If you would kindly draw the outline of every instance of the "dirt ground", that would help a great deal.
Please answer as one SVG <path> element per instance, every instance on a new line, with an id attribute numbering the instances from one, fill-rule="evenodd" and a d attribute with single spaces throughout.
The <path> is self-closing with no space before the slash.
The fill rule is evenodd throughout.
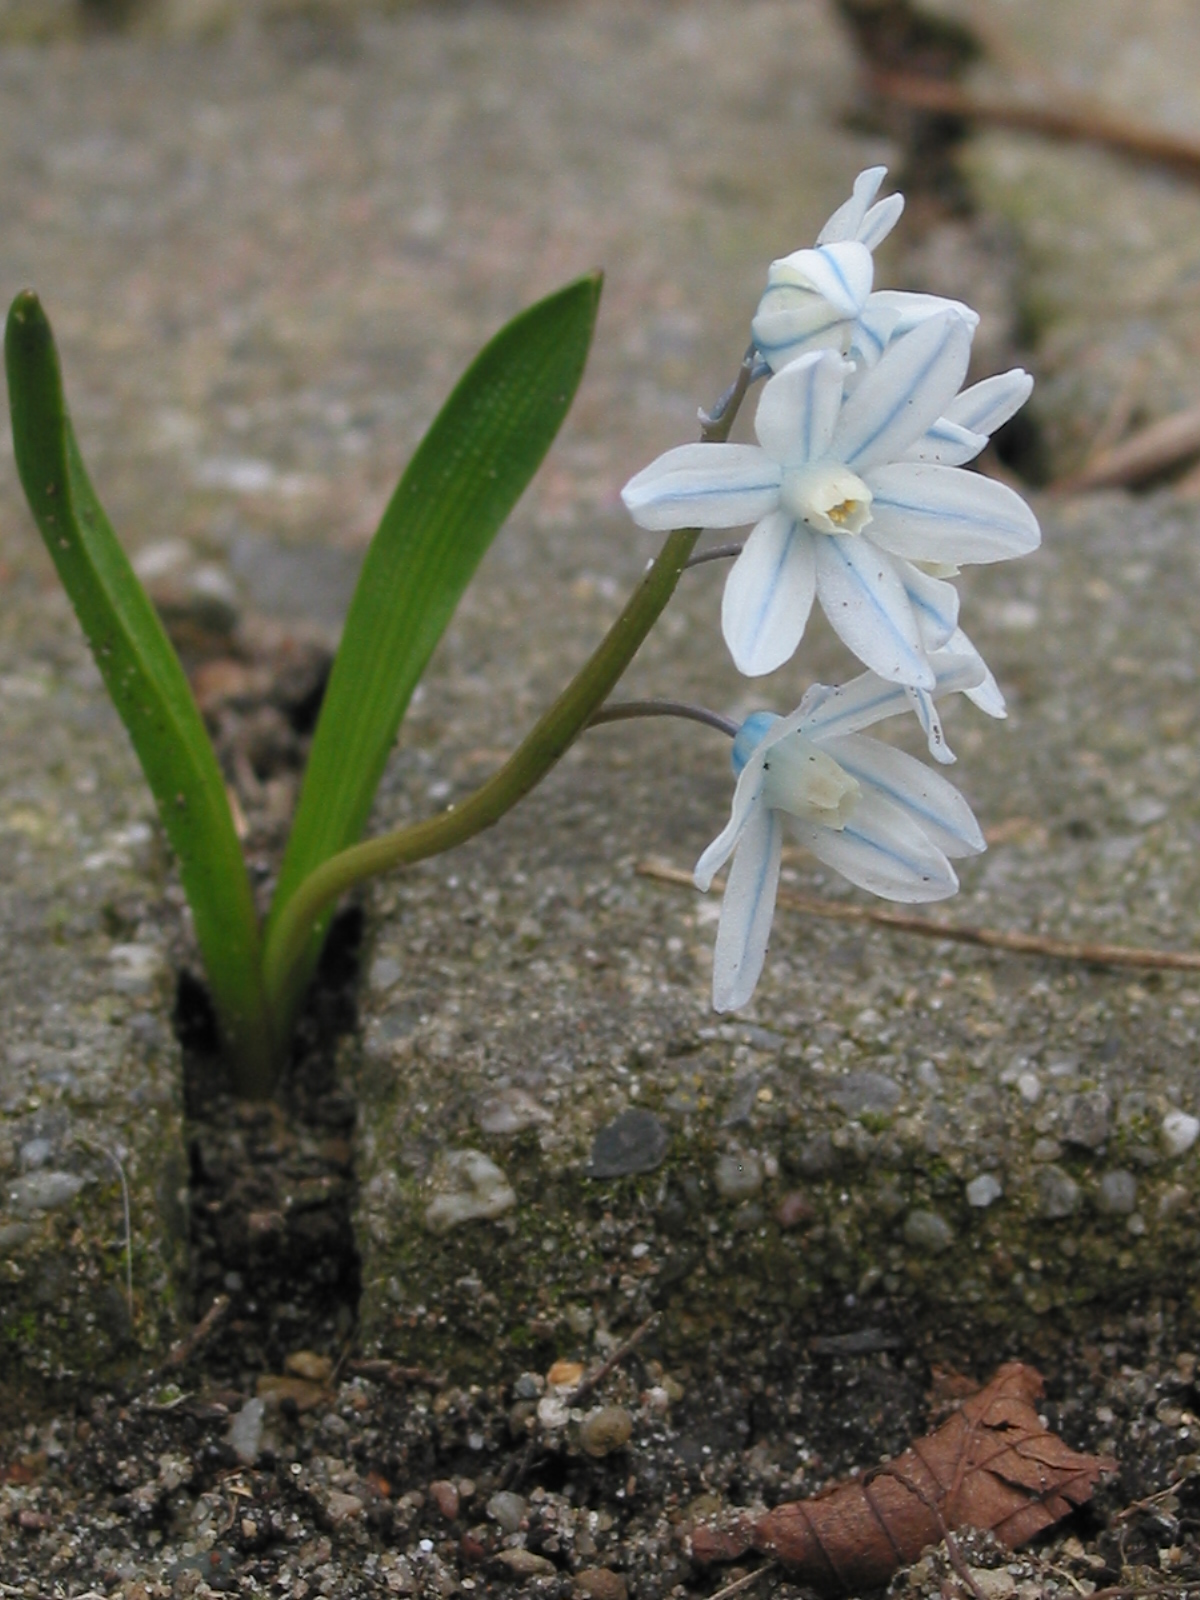
<path id="1" fill-rule="evenodd" d="M 450 1388 L 436 1374 L 354 1359 L 352 1338 L 338 1362 L 293 1350 L 284 1376 L 213 1371 L 202 1343 L 192 1362 L 132 1393 L 79 1394 L 73 1410 L 23 1429 L 0 1445 L 1 1595 L 163 1597 L 220 1593 L 291 1596 L 573 1595 L 593 1600 L 747 1592 L 784 1597 L 807 1592 L 777 1567 L 752 1556 L 733 1567 L 702 1569 L 690 1560 L 689 1529 L 734 1508 L 772 1506 L 874 1466 L 942 1418 L 938 1397 L 953 1387 L 896 1336 L 868 1334 L 764 1351 L 727 1379 L 661 1368 L 651 1328 L 575 1406 L 583 1366 L 565 1359 L 548 1372 L 513 1373 L 490 1387 Z M 1200 1589 L 1196 1355 L 1163 1349 L 1153 1316 L 1125 1321 L 1131 1337 L 1080 1350 L 1049 1377 L 1045 1419 L 1075 1447 L 1115 1455 L 1120 1467 L 1087 1507 L 1016 1555 L 984 1535 L 958 1534 L 952 1555 L 940 1546 L 893 1580 L 893 1595 L 968 1595 L 965 1572 L 988 1600 L 1162 1594 Z"/>

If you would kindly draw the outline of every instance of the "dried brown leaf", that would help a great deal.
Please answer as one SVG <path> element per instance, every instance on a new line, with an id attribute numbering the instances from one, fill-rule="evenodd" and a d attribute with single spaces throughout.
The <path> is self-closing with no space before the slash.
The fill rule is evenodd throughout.
<path id="1" fill-rule="evenodd" d="M 902 1455 L 865 1476 L 836 1485 L 811 1499 L 783 1504 L 763 1516 L 742 1518 L 732 1529 L 698 1528 L 692 1534 L 692 1554 L 700 1562 L 730 1560 L 753 1548 L 779 1559 L 819 1593 L 833 1595 L 886 1585 L 892 1574 L 949 1531 L 967 1525 L 990 1530 L 1009 1547 L 1019 1546 L 1090 1498 L 1098 1477 L 1117 1468 L 1113 1459 L 1079 1454 L 1041 1424 L 1034 1403 L 1044 1391 L 1041 1376 L 1034 1368 L 1016 1362 L 1003 1365 L 985 1387 L 970 1397 L 934 1432 L 914 1442 Z"/>

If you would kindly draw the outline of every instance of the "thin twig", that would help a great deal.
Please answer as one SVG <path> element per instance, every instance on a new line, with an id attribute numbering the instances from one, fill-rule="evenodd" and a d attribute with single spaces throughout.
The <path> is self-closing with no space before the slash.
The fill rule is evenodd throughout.
<path id="1" fill-rule="evenodd" d="M 565 1406 L 570 1409 L 582 1403 L 614 1369 L 620 1365 L 661 1319 L 661 1313 L 655 1312 L 636 1328 L 626 1341 L 616 1348 L 593 1373 L 584 1377 L 576 1388 L 566 1397 Z"/>
<path id="2" fill-rule="evenodd" d="M 754 1571 L 728 1584 L 711 1595 L 707 1600 L 731 1600 L 731 1597 L 741 1593 L 750 1587 L 762 1577 L 778 1569 L 778 1562 L 769 1560 Z"/>
<path id="3" fill-rule="evenodd" d="M 781 888 L 777 903 L 802 914 L 840 921 L 869 924 L 925 937 L 997 949 L 1017 954 L 1042 956 L 1093 965 L 1158 970 L 1200 971 L 1200 952 L 1183 952 L 1080 941 L 939 922 L 926 917 L 825 900 Z M 693 887 L 692 874 L 662 863 L 647 860 L 635 867 L 639 875 L 682 886 Z"/>
<path id="4" fill-rule="evenodd" d="M 1098 144 L 1136 159 L 1169 167 L 1193 178 L 1200 178 L 1200 143 L 1116 116 L 1091 103 L 1063 98 L 1055 106 L 982 97 L 947 81 L 913 73 L 873 71 L 868 82 L 872 92 L 913 109 L 1042 134 L 1050 138 Z"/>
<path id="5" fill-rule="evenodd" d="M 1077 471 L 1050 486 L 1053 493 L 1076 493 L 1098 488 L 1136 484 L 1189 460 L 1200 453 L 1200 407 L 1194 407 L 1157 420 L 1107 449 L 1095 451 Z"/>
<path id="6" fill-rule="evenodd" d="M 201 1345 L 205 1343 L 230 1309 L 231 1301 L 230 1296 L 223 1294 L 216 1297 L 205 1314 L 190 1332 L 173 1346 L 162 1363 L 162 1371 L 172 1370 L 183 1366 Z"/>

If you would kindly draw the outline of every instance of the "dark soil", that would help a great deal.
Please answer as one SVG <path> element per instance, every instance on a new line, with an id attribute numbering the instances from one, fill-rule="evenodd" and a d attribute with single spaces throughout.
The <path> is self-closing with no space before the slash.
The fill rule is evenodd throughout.
<path id="1" fill-rule="evenodd" d="M 477 1594 L 606 1597 L 711 1594 L 759 1568 L 754 1594 L 799 1595 L 801 1587 L 753 1557 L 734 1569 L 700 1571 L 689 1558 L 688 1528 L 726 1508 L 796 1499 L 855 1469 L 868 1468 L 937 1421 L 946 1380 L 903 1351 L 778 1350 L 742 1373 L 705 1381 L 660 1367 L 651 1332 L 562 1425 L 545 1426 L 546 1373 L 513 1373 L 485 1388 L 444 1388 L 435 1376 L 340 1354 L 341 1367 L 293 1351 L 292 1367 L 308 1373 L 265 1402 L 259 1432 L 248 1427 L 261 1377 L 248 1367 L 235 1381 L 205 1345 L 173 1383 L 126 1395 L 102 1395 L 2 1446 L 0 1503 L 5 1595 L 203 1596 L 209 1593 L 364 1596 Z M 1115 1453 L 1121 1471 L 1088 1508 L 1016 1557 L 987 1538 L 960 1533 L 954 1553 L 931 1552 L 892 1584 L 897 1596 L 965 1596 L 964 1565 L 989 1598 L 1086 1597 L 1100 1590 L 1162 1594 L 1200 1590 L 1196 1357 L 1167 1358 L 1143 1329 L 1137 1350 L 1113 1344 L 1083 1353 L 1053 1378 L 1047 1418 L 1075 1447 Z M 630 1437 L 605 1457 L 587 1453 L 600 1405 L 611 1407 L 609 1441 Z"/>
<path id="2" fill-rule="evenodd" d="M 236 1099 L 224 1073 L 213 1015 L 202 983 L 185 969 L 180 979 L 175 1020 L 183 1051 L 189 1173 L 191 1300 L 199 1319 L 219 1300 L 228 1306 L 205 1352 L 206 1373 L 236 1379 L 245 1370 L 280 1370 L 286 1353 L 297 1348 L 332 1348 L 345 1343 L 354 1326 L 360 1287 L 359 1263 L 353 1235 L 355 1100 L 338 1082 L 337 1048 L 357 1028 L 356 990 L 363 915 L 353 906 L 334 919 L 277 1097 L 266 1104 Z M 244 620 L 230 640 L 206 635 L 183 618 L 171 630 L 191 669 L 191 679 L 240 816 L 248 860 L 265 912 L 330 666 L 329 653 L 313 640 L 254 618 Z"/>

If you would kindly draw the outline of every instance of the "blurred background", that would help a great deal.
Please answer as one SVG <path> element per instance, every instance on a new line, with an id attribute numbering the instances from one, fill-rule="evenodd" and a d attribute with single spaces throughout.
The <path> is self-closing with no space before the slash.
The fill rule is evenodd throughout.
<path id="1" fill-rule="evenodd" d="M 769 259 L 807 243 L 863 165 L 884 161 L 909 198 L 908 214 L 880 259 L 876 280 L 960 296 L 984 312 L 975 358 L 980 374 L 1022 360 L 1038 374 L 1036 398 L 989 466 L 1035 484 L 1195 485 L 1188 473 L 1200 453 L 1200 11 L 1176 0 L 754 0 L 747 3 L 369 4 L 364 0 L 0 0 L 0 294 L 36 286 L 55 321 L 84 450 L 115 523 L 158 584 L 186 588 L 188 563 L 217 564 L 235 600 L 337 623 L 358 555 L 416 438 L 472 351 L 507 315 L 571 275 L 601 265 L 609 274 L 596 355 L 566 435 L 520 515 L 545 528 L 602 532 L 614 547 L 583 562 L 621 581 L 645 555 L 615 499 L 622 481 L 658 450 L 692 435 L 696 411 L 730 380 Z M 28 539 L 5 432 L 0 434 L 0 514 L 4 544 Z M 1166 418 L 1174 430 L 1163 443 L 1144 430 Z"/>

